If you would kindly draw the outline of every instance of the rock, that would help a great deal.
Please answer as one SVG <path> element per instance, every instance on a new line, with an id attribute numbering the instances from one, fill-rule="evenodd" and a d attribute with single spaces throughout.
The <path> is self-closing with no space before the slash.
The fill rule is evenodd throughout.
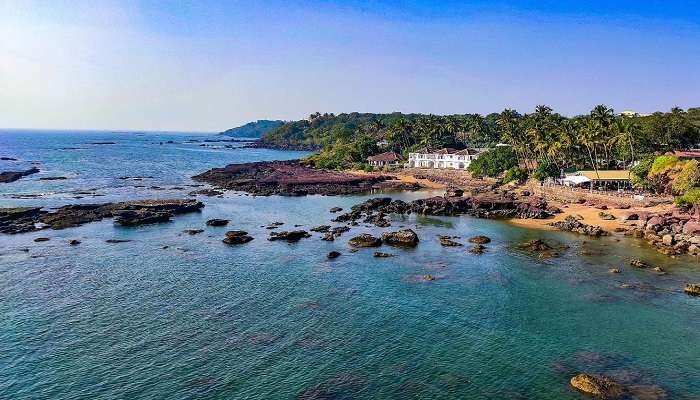
<path id="1" fill-rule="evenodd" d="M 382 234 L 382 241 L 387 244 L 393 246 L 411 247 L 415 247 L 418 243 L 419 239 L 417 235 L 413 230 L 409 229 L 398 230 L 400 231 L 390 232 L 386 232 Z"/>
<path id="2" fill-rule="evenodd" d="M 639 220 L 639 214 L 635 213 L 628 213 L 622 218 L 624 222 L 625 221 L 635 221 Z"/>
<path id="3" fill-rule="evenodd" d="M 195 235 L 204 232 L 204 230 L 202 229 L 187 229 L 183 230 L 183 233 L 191 235 Z"/>
<path id="4" fill-rule="evenodd" d="M 132 240 L 124 239 L 108 239 L 104 242 L 111 244 L 114 244 L 130 242 Z"/>
<path id="5" fill-rule="evenodd" d="M 283 240 L 289 242 L 287 243 L 292 243 L 297 242 L 303 238 L 308 238 L 312 236 L 309 233 L 303 230 L 294 230 L 296 231 L 291 231 L 271 232 L 268 240 L 273 241 Z"/>
<path id="6" fill-rule="evenodd" d="M 232 245 L 245 244 L 255 239 L 248 235 L 247 231 L 237 230 L 233 231 L 229 231 L 225 233 L 225 237 L 223 240 L 224 243 Z"/>
<path id="7" fill-rule="evenodd" d="M 632 259 L 630 262 L 630 266 L 637 268 L 643 269 L 644 268 L 651 268 L 651 265 L 639 259 Z"/>
<path id="8" fill-rule="evenodd" d="M 613 399 L 618 398 L 623 395 L 626 391 L 625 387 L 607 377 L 596 375 L 582 373 L 571 378 L 570 383 L 574 388 L 583 393 L 601 399 Z"/>
<path id="9" fill-rule="evenodd" d="M 35 242 L 45 242 L 50 240 L 50 238 L 44 237 L 38 237 L 33 240 Z"/>
<path id="10" fill-rule="evenodd" d="M 217 227 L 226 226 L 230 221 L 226 219 L 220 219 L 214 218 L 216 219 L 210 219 L 206 221 L 206 225 L 209 226 Z"/>
<path id="11" fill-rule="evenodd" d="M 322 225 L 310 229 L 310 231 L 315 232 L 323 232 L 321 233 L 329 232 L 331 227 L 330 225 Z"/>
<path id="12" fill-rule="evenodd" d="M 425 281 L 434 281 L 435 279 L 435 277 L 433 275 L 427 274 L 422 277 L 422 279 Z"/>
<path id="13" fill-rule="evenodd" d="M 77 245 L 81 243 L 81 241 L 74 239 L 73 239 L 68 242 L 69 245 L 73 246 Z"/>
<path id="14" fill-rule="evenodd" d="M 684 224 L 682 232 L 685 234 L 700 234 L 700 221 L 693 220 L 689 220 L 691 221 L 688 221 Z"/>
<path id="15" fill-rule="evenodd" d="M 380 252 L 374 252 L 373 255 L 373 257 L 378 258 L 384 258 L 393 257 L 394 255 L 390 253 Z"/>
<path id="16" fill-rule="evenodd" d="M 214 189 L 199 189 L 201 190 L 192 191 L 188 193 L 188 195 L 193 196 L 201 195 L 203 196 L 212 197 L 221 196 L 225 193 L 223 191 Z"/>
<path id="17" fill-rule="evenodd" d="M 335 240 L 335 236 L 330 232 L 326 232 L 321 238 L 322 240 L 329 241 L 333 241 Z"/>
<path id="18" fill-rule="evenodd" d="M 334 259 L 340 256 L 341 254 L 341 253 L 336 251 L 332 251 L 328 253 L 327 256 L 328 259 Z"/>
<path id="19" fill-rule="evenodd" d="M 474 244 L 468 251 L 473 254 L 479 255 L 484 253 L 484 252 L 486 248 L 484 245 L 478 244 Z"/>
<path id="20" fill-rule="evenodd" d="M 445 247 L 456 247 L 463 246 L 461 243 L 454 241 L 448 236 L 439 236 L 438 238 L 441 245 Z"/>
<path id="21" fill-rule="evenodd" d="M 662 268 L 663 267 L 657 266 L 653 268 L 654 271 L 659 272 L 664 272 L 666 271 Z"/>
<path id="22" fill-rule="evenodd" d="M 672 246 L 674 242 L 674 238 L 673 235 L 667 234 L 663 236 L 662 237 L 662 243 L 666 246 Z"/>
<path id="23" fill-rule="evenodd" d="M 491 240 L 489 237 L 482 235 L 479 235 L 472 237 L 468 240 L 470 243 L 481 244 L 487 244 L 491 242 Z"/>
<path id="24" fill-rule="evenodd" d="M 350 239 L 348 243 L 352 246 L 357 248 L 366 247 L 378 247 L 382 245 L 382 240 L 369 234 L 365 233 L 354 237 Z"/>
<path id="25" fill-rule="evenodd" d="M 342 209 L 344 208 L 338 207 L 332 207 L 329 211 L 332 213 L 336 213 L 344 210 Z"/>
<path id="26" fill-rule="evenodd" d="M 601 211 L 601 212 L 598 213 L 598 216 L 603 220 L 615 220 L 616 218 L 615 216 L 609 213 L 606 213 Z"/>
<path id="27" fill-rule="evenodd" d="M 621 273 L 620 269 L 617 268 L 613 268 L 608 270 L 610 271 L 608 272 L 617 274 Z"/>
<path id="28" fill-rule="evenodd" d="M 700 283 L 697 283 L 693 284 L 687 284 L 685 288 L 684 287 L 684 292 L 692 296 L 700 296 Z"/>
<path id="29" fill-rule="evenodd" d="M 464 193 L 464 192 L 462 189 L 458 188 L 448 188 L 446 191 L 445 196 L 448 197 L 462 197 Z"/>
<path id="30" fill-rule="evenodd" d="M 16 181 L 20 179 L 25 176 L 26 176 L 40 172 L 38 168 L 33 167 L 29 169 L 22 171 L 10 171 L 0 172 L 0 183 L 8 183 Z"/>

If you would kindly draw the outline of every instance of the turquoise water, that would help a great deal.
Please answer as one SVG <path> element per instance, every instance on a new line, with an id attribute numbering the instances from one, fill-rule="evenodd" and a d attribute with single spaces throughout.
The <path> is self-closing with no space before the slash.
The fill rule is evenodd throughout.
<path id="1" fill-rule="evenodd" d="M 72 229 L 0 237 L 0 398 L 19 399 L 564 399 L 582 398 L 567 386 L 571 375 L 583 371 L 606 373 L 641 384 L 659 385 L 670 399 L 697 399 L 700 394 L 700 301 L 681 292 L 684 283 L 700 281 L 700 269 L 695 259 L 665 259 L 634 240 L 612 238 L 593 240 L 570 234 L 527 230 L 501 222 L 466 218 L 395 218 L 392 229 L 411 226 L 422 239 L 416 250 L 381 248 L 397 257 L 375 260 L 371 248 L 349 254 L 345 240 L 361 232 L 379 233 L 387 229 L 359 226 L 332 243 L 319 240 L 319 234 L 295 244 L 267 241 L 267 224 L 278 221 L 307 228 L 331 221 L 330 206 L 348 207 L 373 196 L 252 197 L 229 192 L 224 198 L 200 198 L 206 205 L 202 213 L 179 216 L 172 223 L 132 228 L 115 227 L 109 220 Z M 53 206 L 83 201 L 96 202 L 142 197 L 186 197 L 190 175 L 231 162 L 298 157 L 300 153 L 250 149 L 202 148 L 198 144 L 156 144 L 161 141 L 190 139 L 184 135 L 0 132 L 0 155 L 39 163 L 43 172 L 0 187 L 0 206 L 29 205 Z M 514 249 L 512 244 L 538 237 L 571 246 L 560 258 L 542 261 Z M 470 255 L 465 248 L 442 248 L 434 237 L 439 234 L 469 236 L 483 233 L 493 239 L 484 255 Z M 220 242 L 226 230 L 244 229 L 257 239 L 235 248 Z M 666 266 L 668 276 L 625 266 L 632 255 Z M 216 217 L 232 220 L 227 228 L 204 227 L 205 220 Z M 72 199 L 86 185 L 105 196 Z M 115 179 L 124 175 L 154 176 L 146 182 Z M 395 193 L 391 196 L 408 200 L 432 193 Z M 66 175 L 66 181 L 39 181 L 39 176 Z M 84 145 L 96 138 L 118 142 L 114 145 Z M 193 236 L 181 234 L 186 228 L 203 228 L 206 232 Z M 331 262 L 325 255 L 333 249 L 344 254 Z M 39 198 L 16 199 L 17 194 L 45 194 Z M 107 244 L 105 239 L 131 239 L 127 243 Z M 39 235 L 52 238 L 49 242 L 33 243 Z M 436 281 L 422 282 L 424 274 L 434 274 Z M 69 239 L 80 239 L 80 246 L 67 246 Z M 88 147 L 84 150 L 55 150 L 64 147 Z M 608 274 L 613 266 L 622 269 L 622 274 Z M 134 185 L 166 187 L 164 191 Z"/>

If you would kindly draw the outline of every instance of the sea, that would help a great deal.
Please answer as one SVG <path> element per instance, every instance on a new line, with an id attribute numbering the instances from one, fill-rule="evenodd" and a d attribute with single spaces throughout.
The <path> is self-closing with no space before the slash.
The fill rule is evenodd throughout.
<path id="1" fill-rule="evenodd" d="M 293 244 L 267 241 L 269 223 L 282 222 L 280 230 L 307 229 L 332 222 L 331 207 L 345 208 L 379 195 L 408 200 L 443 194 L 435 191 L 371 193 L 347 196 L 257 197 L 230 191 L 222 197 L 197 196 L 205 205 L 201 212 L 178 216 L 168 223 L 125 228 L 104 220 L 75 228 L 0 236 L 0 399 L 488 399 L 583 399 L 568 383 L 578 372 L 605 374 L 633 388 L 631 399 L 700 399 L 700 298 L 688 296 L 682 290 L 687 283 L 700 282 L 700 265 L 695 258 L 661 256 L 640 240 L 616 236 L 594 239 L 569 233 L 528 229 L 500 221 L 461 217 L 391 216 L 391 228 L 359 225 L 333 242 L 321 241 L 319 233 Z M 39 168 L 40 172 L 0 186 L 0 207 L 56 206 L 157 198 L 196 198 L 188 193 L 200 189 L 190 176 L 232 163 L 301 158 L 309 153 L 247 148 L 212 134 L 175 133 L 0 130 L 0 156 L 17 159 L 0 161 L 0 171 Z M 414 229 L 421 241 L 413 250 L 388 247 L 351 252 L 346 240 L 360 233 L 379 233 L 402 228 Z M 516 244 L 537 238 L 562 247 L 560 258 L 543 259 L 519 249 Z M 226 230 L 247 230 L 256 240 L 238 247 L 221 243 Z M 469 254 L 467 238 L 484 234 L 492 239 L 483 255 Z M 664 267 L 666 274 L 628 266 L 633 257 Z M 463 247 L 441 247 L 437 235 L 457 236 Z M 211 218 L 230 219 L 228 227 L 209 227 L 204 223 Z M 374 250 L 392 253 L 395 257 L 373 258 Z M 183 234 L 185 229 L 205 229 L 198 235 Z M 342 253 L 337 259 L 327 259 L 330 250 Z M 36 237 L 49 237 L 49 242 L 33 242 Z M 76 246 L 67 245 L 72 238 L 82 242 Z M 129 241 L 108 244 L 109 238 Z M 61 180 L 41 180 L 47 177 L 66 177 Z"/>

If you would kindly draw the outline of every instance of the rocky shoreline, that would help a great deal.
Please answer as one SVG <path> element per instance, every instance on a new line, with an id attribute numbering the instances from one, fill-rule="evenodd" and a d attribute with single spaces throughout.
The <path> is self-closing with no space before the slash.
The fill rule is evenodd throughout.
<path id="1" fill-rule="evenodd" d="M 167 222 L 175 215 L 198 211 L 205 205 L 197 200 L 140 200 L 127 202 L 94 204 L 68 205 L 49 211 L 45 211 L 38 207 L 6 208 L 0 208 L 0 233 L 14 234 L 37 231 L 43 229 L 61 229 L 74 227 L 108 218 L 114 218 L 115 224 L 125 226 L 133 226 L 154 223 Z"/>
<path id="2" fill-rule="evenodd" d="M 213 169 L 193 177 L 195 181 L 207 183 L 219 189 L 241 191 L 256 195 L 267 196 L 271 195 L 294 196 L 301 196 L 310 194 L 333 195 L 351 194 L 360 193 L 382 188 L 397 189 L 418 189 L 420 185 L 403 185 L 399 182 L 392 182 L 393 177 L 382 175 L 362 175 L 311 168 L 298 160 L 283 161 L 259 162 L 227 165 L 226 167 Z"/>
<path id="3" fill-rule="evenodd" d="M 241 148 L 257 148 L 278 150 L 295 151 L 312 151 L 314 152 L 322 150 L 323 147 L 314 145 L 306 144 L 279 143 L 267 142 L 260 140 L 255 141 L 250 141 L 245 145 L 241 146 Z"/>
<path id="4" fill-rule="evenodd" d="M 630 226 L 624 233 L 625 235 L 644 239 L 661 253 L 672 256 L 683 254 L 687 254 L 700 257 L 700 207 L 680 207 L 676 206 L 666 212 L 657 213 L 641 212 L 632 212 L 624 217 L 624 223 Z"/>

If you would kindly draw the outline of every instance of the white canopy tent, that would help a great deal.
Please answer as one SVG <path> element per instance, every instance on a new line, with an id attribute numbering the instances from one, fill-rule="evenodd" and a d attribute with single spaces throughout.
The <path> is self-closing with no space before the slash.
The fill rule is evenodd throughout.
<path id="1" fill-rule="evenodd" d="M 592 180 L 585 176 L 579 175 L 570 175 L 560 180 L 560 184 L 567 186 L 576 186 L 585 183 L 592 182 L 590 181 Z"/>

